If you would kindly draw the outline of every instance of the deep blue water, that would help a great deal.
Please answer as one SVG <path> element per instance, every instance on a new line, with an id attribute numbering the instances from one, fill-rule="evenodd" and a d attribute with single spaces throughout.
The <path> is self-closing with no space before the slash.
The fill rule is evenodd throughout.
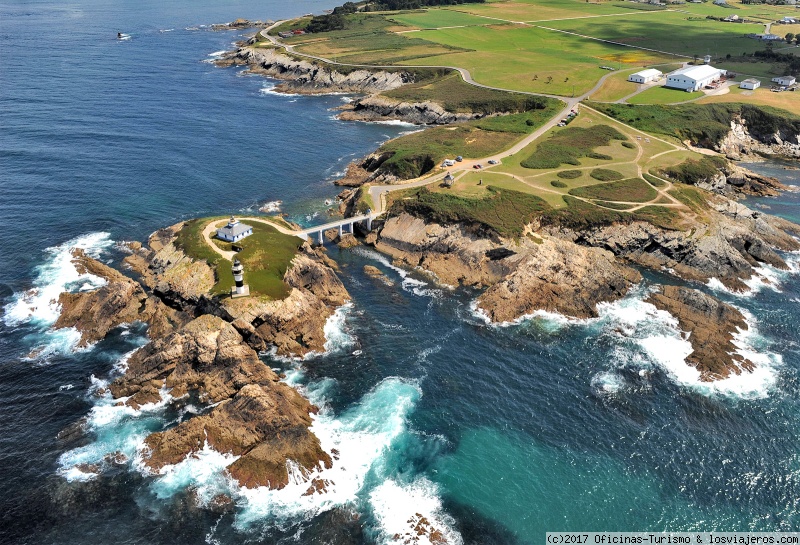
<path id="1" fill-rule="evenodd" d="M 423 513 L 456 542 L 498 544 L 538 543 L 552 530 L 800 530 L 800 417 L 797 276 L 765 270 L 778 284 L 757 286 L 749 297 L 717 294 L 751 313 L 755 331 L 742 344 L 760 361 L 760 374 L 712 390 L 696 383 L 679 362 L 684 348 L 673 325 L 640 301 L 654 276 L 626 300 L 605 308 L 600 319 L 576 324 L 545 316 L 508 327 L 489 327 L 471 311 L 472 290 L 439 288 L 423 277 L 397 270 L 371 250 L 330 251 L 354 300 L 331 325 L 329 353 L 303 362 L 272 361 L 324 409 L 314 431 L 342 453 L 328 498 L 304 498 L 295 490 L 248 494 L 231 487 L 218 471 L 226 462 L 212 451 L 159 477 L 145 477 L 130 464 L 82 480 L 74 465 L 101 462 L 107 453 L 121 451 L 134 456 L 141 437 L 201 408 L 155 409 L 136 414 L 115 408 L 95 393 L 125 354 L 142 343 L 142 330 L 129 327 L 88 350 L 74 352 L 69 332 L 51 332 L 50 294 L 85 283 L 68 265 L 68 249 L 79 245 L 112 262 L 121 259 L 113 241 L 143 239 L 158 227 L 190 217 L 250 210 L 275 199 L 298 222 L 325 211 L 324 201 L 338 192 L 329 182 L 348 162 L 403 129 L 391 126 L 341 123 L 330 118 L 343 97 L 286 97 L 263 91 L 270 83 L 202 62 L 240 37 L 236 32 L 209 32 L 199 26 L 241 17 L 274 19 L 332 7 L 330 2 L 107 2 L 88 0 L 74 3 L 21 2 L 0 4 L 0 214 L 6 232 L 0 242 L 0 291 L 5 310 L 0 329 L 0 543 L 385 543 L 406 530 L 408 518 Z M 799 195 L 789 192 L 780 198 L 752 200 L 747 203 L 800 222 Z M 232 493 L 237 507 L 224 513 L 196 508 L 218 492 Z M 58 432 L 88 416 L 90 435 L 57 439 Z M 364 264 L 377 265 L 395 283 L 392 287 L 363 275 Z M 775 165 L 755 166 L 798 185 L 797 173 Z M 117 31 L 132 35 L 130 40 L 116 41 Z"/>

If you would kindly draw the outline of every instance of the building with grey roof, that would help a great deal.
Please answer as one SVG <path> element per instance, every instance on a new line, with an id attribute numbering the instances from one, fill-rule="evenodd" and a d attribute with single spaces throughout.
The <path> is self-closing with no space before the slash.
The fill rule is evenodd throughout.
<path id="1" fill-rule="evenodd" d="M 227 225 L 221 228 L 217 229 L 217 237 L 228 242 L 236 242 L 252 234 L 253 230 L 252 226 L 247 225 L 240 222 L 232 216 L 231 217 Z"/>

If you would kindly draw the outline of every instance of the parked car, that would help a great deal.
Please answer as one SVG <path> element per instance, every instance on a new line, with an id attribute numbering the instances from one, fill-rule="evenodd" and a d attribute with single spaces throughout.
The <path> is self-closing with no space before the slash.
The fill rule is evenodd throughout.
<path id="1" fill-rule="evenodd" d="M 457 156 L 455 160 L 458 162 L 459 162 L 463 161 L 463 157 L 459 155 L 460 156 Z"/>
<path id="2" fill-rule="evenodd" d="M 450 159 L 446 159 L 442 164 L 443 167 L 449 167 L 454 165 L 455 163 L 455 161 Z"/>
<path id="3" fill-rule="evenodd" d="M 482 167 L 482 165 L 480 164 L 477 164 L 473 165 L 473 168 L 476 169 L 481 169 Z"/>
<path id="4" fill-rule="evenodd" d="M 492 159 L 488 160 L 488 162 L 489 164 L 494 165 L 499 164 L 499 161 L 497 160 Z"/>

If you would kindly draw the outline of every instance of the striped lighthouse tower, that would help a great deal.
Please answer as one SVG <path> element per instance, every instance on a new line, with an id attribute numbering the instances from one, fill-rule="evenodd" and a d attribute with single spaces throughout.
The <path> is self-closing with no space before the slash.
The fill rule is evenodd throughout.
<path id="1" fill-rule="evenodd" d="M 232 290 L 231 296 L 236 297 L 240 297 L 249 295 L 249 288 L 244 284 L 243 277 L 243 267 L 241 263 L 238 259 L 234 259 L 232 270 L 235 283 L 235 286 Z"/>

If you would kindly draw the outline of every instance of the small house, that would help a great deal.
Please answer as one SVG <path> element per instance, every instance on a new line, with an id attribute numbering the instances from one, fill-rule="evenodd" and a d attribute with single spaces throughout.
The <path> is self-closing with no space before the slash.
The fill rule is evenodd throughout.
<path id="1" fill-rule="evenodd" d="M 796 19 L 792 17 L 786 16 L 784 16 L 779 22 L 783 24 L 796 24 Z"/>
<path id="2" fill-rule="evenodd" d="M 760 80 L 754 79 L 746 79 L 739 83 L 739 87 L 743 89 L 754 90 L 758 88 L 761 84 Z"/>
<path id="3" fill-rule="evenodd" d="M 780 77 L 772 78 L 772 82 L 773 82 L 780 86 L 787 87 L 796 84 L 796 78 L 792 76 L 782 76 Z"/>
<path id="4" fill-rule="evenodd" d="M 227 225 L 221 228 L 217 229 L 217 237 L 222 240 L 229 242 L 236 242 L 252 234 L 253 230 L 252 226 L 247 225 L 240 222 L 232 216 L 231 217 Z"/>
<path id="5" fill-rule="evenodd" d="M 656 69 L 646 69 L 632 74 L 628 77 L 628 81 L 641 84 L 657 81 L 662 77 L 663 73 Z"/>

